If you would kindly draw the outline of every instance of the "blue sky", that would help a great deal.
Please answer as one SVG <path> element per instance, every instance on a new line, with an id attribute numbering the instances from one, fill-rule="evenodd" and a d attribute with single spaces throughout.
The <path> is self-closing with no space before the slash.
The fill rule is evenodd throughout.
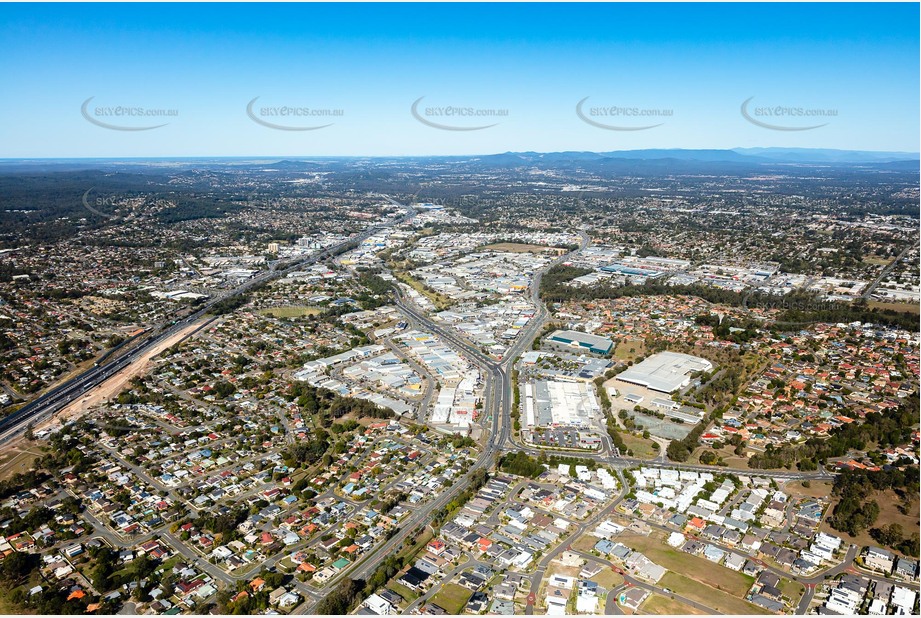
<path id="1" fill-rule="evenodd" d="M 0 98 L 0 157 L 291 156 L 477 154 L 509 151 L 614 150 L 641 148 L 719 148 L 773 146 L 919 151 L 919 5 L 907 4 L 509 4 L 297 5 L 201 4 L 0 5 L 0 69 L 5 97 Z M 176 111 L 167 118 L 105 116 L 106 108 L 122 107 Z M 434 115 L 446 106 L 506 114 L 487 118 Z M 342 112 L 322 117 L 267 115 L 281 107 Z M 312 131 L 279 130 L 261 125 L 247 114 L 247 104 L 257 97 L 252 114 L 259 120 L 290 127 L 332 125 Z M 481 130 L 445 130 L 426 125 L 411 114 L 411 107 L 421 96 L 417 116 L 453 129 L 496 124 Z M 591 125 L 575 113 L 584 98 L 582 117 L 622 129 L 660 124 L 645 130 L 610 130 Z M 143 132 L 101 128 L 93 120 L 120 127 L 165 126 Z M 776 128 L 758 126 L 744 117 L 740 106 L 749 98 L 748 117 Z M 655 112 L 657 117 L 631 115 L 612 108 Z"/>

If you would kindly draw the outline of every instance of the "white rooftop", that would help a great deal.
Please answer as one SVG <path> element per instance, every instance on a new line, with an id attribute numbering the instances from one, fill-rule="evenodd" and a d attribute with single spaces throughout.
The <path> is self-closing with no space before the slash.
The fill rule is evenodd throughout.
<path id="1" fill-rule="evenodd" d="M 710 371 L 713 367 L 712 363 L 704 359 L 685 354 L 672 352 L 662 352 L 652 356 L 620 373 L 617 377 L 618 380 L 643 386 L 656 391 L 670 393 L 690 384 L 690 374 L 697 371 Z"/>

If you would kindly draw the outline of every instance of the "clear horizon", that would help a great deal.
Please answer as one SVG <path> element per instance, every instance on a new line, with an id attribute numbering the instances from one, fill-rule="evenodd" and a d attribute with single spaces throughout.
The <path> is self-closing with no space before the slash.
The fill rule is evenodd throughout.
<path id="1" fill-rule="evenodd" d="M 6 53 L 0 159 L 376 157 L 479 156 L 509 152 L 604 152 L 651 149 L 810 148 L 919 153 L 919 5 L 907 4 L 711 4 L 363 5 L 33 4 L 0 6 L 0 34 Z"/>

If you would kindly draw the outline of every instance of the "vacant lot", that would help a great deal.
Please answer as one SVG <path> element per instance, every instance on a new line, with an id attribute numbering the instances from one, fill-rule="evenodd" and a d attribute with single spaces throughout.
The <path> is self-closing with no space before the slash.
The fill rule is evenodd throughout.
<path id="1" fill-rule="evenodd" d="M 670 598 L 656 594 L 652 594 L 639 606 L 639 612 L 644 614 L 659 615 L 704 615 L 704 612 L 694 607 Z"/>
<path id="2" fill-rule="evenodd" d="M 620 542 L 642 553 L 654 562 L 672 571 L 685 574 L 702 583 L 740 598 L 746 594 L 753 582 L 752 578 L 718 565 L 706 559 L 673 549 L 662 542 L 657 534 L 653 534 L 648 537 L 624 532 L 617 537 Z"/>
<path id="3" fill-rule="evenodd" d="M 440 591 L 435 596 L 430 599 L 431 602 L 446 610 L 448 614 L 456 615 L 460 614 L 472 594 L 470 590 L 462 586 L 453 583 L 449 583 L 444 585 Z"/>
<path id="4" fill-rule="evenodd" d="M 869 301 L 867 305 L 871 308 L 884 309 L 889 309 L 900 312 L 914 313 L 915 314 L 921 313 L 921 306 L 915 303 L 888 302 L 882 301 Z"/>
<path id="5" fill-rule="evenodd" d="M 24 473 L 31 469 L 33 462 L 41 456 L 36 445 L 27 442 L 23 442 L 21 448 L 12 448 L 0 455 L 0 481 L 8 480 L 17 473 Z M 31 451 L 28 446 L 32 446 Z"/>
<path id="6" fill-rule="evenodd" d="M 323 308 L 301 306 L 279 306 L 265 309 L 259 312 L 265 315 L 270 315 L 277 318 L 294 318 L 320 314 L 323 312 Z"/>
<path id="7" fill-rule="evenodd" d="M 921 507 L 918 500 L 914 500 L 907 514 L 902 514 L 898 509 L 901 502 L 898 496 L 892 490 L 882 492 L 876 492 L 869 496 L 866 501 L 875 500 L 879 506 L 880 512 L 872 527 L 880 528 L 891 523 L 897 523 L 902 526 L 906 536 L 918 530 L 918 523 L 921 516 Z M 871 538 L 867 529 L 855 537 L 835 530 L 824 520 L 820 525 L 819 530 L 842 537 L 846 543 L 851 543 L 864 546 L 879 544 Z M 830 516 L 837 501 L 836 499 L 829 508 L 826 516 Z"/>
<path id="8" fill-rule="evenodd" d="M 25 609 L 12 603 L 1 595 L 0 596 L 0 614 L 7 615 L 35 615 L 35 610 Z"/>
<path id="9" fill-rule="evenodd" d="M 790 599 L 795 605 L 801 598 L 805 591 L 805 586 L 797 581 L 785 579 L 781 579 L 781 582 L 779 588 L 784 596 Z"/>
<path id="10" fill-rule="evenodd" d="M 479 248 L 482 250 L 507 252 L 534 253 L 546 252 L 552 248 L 546 246 L 521 243 L 496 243 Z"/>
<path id="11" fill-rule="evenodd" d="M 555 560 L 550 563 L 548 571 L 545 578 L 549 578 L 553 575 L 560 575 L 570 577 L 578 577 L 582 567 L 576 566 L 566 566 L 559 560 Z"/>
<path id="12" fill-rule="evenodd" d="M 659 451 L 654 449 L 652 441 L 625 432 L 621 432 L 621 436 L 627 447 L 633 451 L 635 457 L 641 459 L 653 459 L 659 455 Z"/>
<path id="13" fill-rule="evenodd" d="M 624 583 L 624 578 L 609 567 L 605 567 L 604 569 L 592 578 L 595 581 L 602 587 L 609 591 L 620 586 Z"/>
<path id="14" fill-rule="evenodd" d="M 828 498 L 831 494 L 833 483 L 829 481 L 821 481 L 811 480 L 808 487 L 804 487 L 801 481 L 789 481 L 782 486 L 784 492 L 796 497 L 819 498 Z"/>
<path id="15" fill-rule="evenodd" d="M 676 594 L 701 604 L 723 614 L 767 614 L 771 612 L 744 601 L 744 592 L 740 597 L 706 586 L 702 586 L 691 578 L 669 571 L 658 583 L 659 587 L 668 588 Z M 710 563 L 712 568 L 723 568 L 714 566 Z M 688 572 L 689 576 L 695 573 Z"/>
<path id="16" fill-rule="evenodd" d="M 645 344 L 643 340 L 639 339 L 625 339 L 627 340 L 617 342 L 614 353 L 614 357 L 620 360 L 628 361 L 633 360 L 645 354 Z"/>
<path id="17" fill-rule="evenodd" d="M 580 551 L 588 552 L 590 553 L 597 542 L 598 538 L 588 534 L 582 534 L 576 541 L 572 543 L 572 549 Z"/>

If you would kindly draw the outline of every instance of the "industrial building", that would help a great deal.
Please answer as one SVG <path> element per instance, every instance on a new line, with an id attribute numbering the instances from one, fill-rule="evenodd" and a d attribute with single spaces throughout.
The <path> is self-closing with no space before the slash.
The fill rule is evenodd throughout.
<path id="1" fill-rule="evenodd" d="M 430 420 L 433 424 L 453 425 L 456 429 L 466 429 L 475 422 L 478 416 L 478 412 L 476 408 L 478 373 L 472 373 L 464 377 L 456 387 L 442 387 L 433 408 Z"/>
<path id="2" fill-rule="evenodd" d="M 583 382 L 541 381 L 524 384 L 524 396 L 523 400 L 525 425 L 530 428 L 537 427 L 590 427 L 593 420 L 600 416 L 600 408 L 591 385 Z"/>
<path id="3" fill-rule="evenodd" d="M 601 267 L 600 270 L 604 272 L 646 279 L 656 279 L 665 275 L 665 272 L 630 265 L 622 263 L 615 263 Z"/>
<path id="4" fill-rule="evenodd" d="M 663 352 L 654 355 L 635 365 L 618 375 L 617 380 L 646 387 L 651 390 L 666 393 L 672 393 L 689 385 L 692 373 L 702 371 L 706 372 L 713 369 L 713 364 L 704 359 L 681 353 Z"/>
<path id="5" fill-rule="evenodd" d="M 565 330 L 556 330 L 545 340 L 549 343 L 553 343 L 572 348 L 577 348 L 581 351 L 586 351 L 597 354 L 605 355 L 609 353 L 613 346 L 613 341 L 607 338 L 577 331 Z"/>

